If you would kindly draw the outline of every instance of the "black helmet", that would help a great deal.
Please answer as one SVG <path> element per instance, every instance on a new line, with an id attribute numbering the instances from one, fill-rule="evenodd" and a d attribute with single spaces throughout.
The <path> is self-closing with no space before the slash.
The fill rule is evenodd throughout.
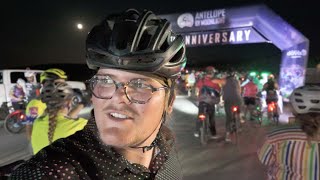
<path id="1" fill-rule="evenodd" d="M 74 92 L 72 88 L 65 82 L 58 82 L 54 83 L 48 83 L 44 84 L 41 94 L 41 98 L 42 102 L 46 103 L 48 108 L 60 108 L 64 105 L 66 101 L 71 100 L 73 97 Z"/>
<path id="2" fill-rule="evenodd" d="M 185 46 L 182 36 L 173 34 L 169 21 L 158 17 L 150 11 L 145 10 L 141 13 L 134 9 L 129 9 L 120 14 L 114 14 L 109 16 L 98 25 L 95 26 L 87 36 L 86 45 L 86 58 L 89 69 L 97 69 L 100 67 L 104 67 L 153 73 L 166 78 L 176 78 L 179 76 L 180 72 L 186 65 Z"/>

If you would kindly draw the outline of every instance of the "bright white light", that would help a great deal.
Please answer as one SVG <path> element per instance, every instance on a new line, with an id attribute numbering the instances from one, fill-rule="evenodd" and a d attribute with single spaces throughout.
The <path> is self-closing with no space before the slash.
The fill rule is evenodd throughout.
<path id="1" fill-rule="evenodd" d="M 81 30 L 82 28 L 83 30 L 83 25 L 80 23 L 78 23 L 77 26 L 77 28 Z"/>
<path id="2" fill-rule="evenodd" d="M 183 96 L 177 96 L 175 101 L 173 105 L 173 107 L 174 109 L 185 113 L 194 115 L 198 114 L 198 108 L 194 103 L 187 99 L 187 97 Z"/>

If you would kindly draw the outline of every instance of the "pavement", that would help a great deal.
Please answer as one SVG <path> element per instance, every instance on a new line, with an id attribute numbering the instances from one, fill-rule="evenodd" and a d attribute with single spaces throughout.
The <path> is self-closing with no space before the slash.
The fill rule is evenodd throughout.
<path id="1" fill-rule="evenodd" d="M 239 134 L 238 143 L 236 143 L 235 139 L 230 143 L 224 142 L 225 130 L 224 126 L 225 122 L 225 117 L 223 113 L 219 114 L 216 119 L 217 133 L 222 137 L 217 140 L 210 140 L 206 147 L 201 146 L 199 139 L 193 136 L 193 133 L 195 129 L 195 117 L 196 119 L 198 109 L 193 98 L 186 96 L 177 96 L 175 103 L 171 121 L 167 122 L 175 133 L 179 158 L 182 165 L 184 177 L 185 180 L 190 180 L 199 179 L 204 180 L 208 179 L 227 180 L 233 179 L 242 180 L 255 180 L 266 179 L 264 168 L 260 163 L 257 157 L 257 151 L 263 142 L 265 135 L 270 129 L 275 127 L 275 125 L 267 122 L 266 116 L 261 127 L 257 122 L 251 121 L 246 121 L 242 126 L 243 131 Z M 278 126 L 286 125 L 288 121 L 287 118 L 292 116 L 285 105 L 284 112 L 280 117 L 281 124 Z"/>

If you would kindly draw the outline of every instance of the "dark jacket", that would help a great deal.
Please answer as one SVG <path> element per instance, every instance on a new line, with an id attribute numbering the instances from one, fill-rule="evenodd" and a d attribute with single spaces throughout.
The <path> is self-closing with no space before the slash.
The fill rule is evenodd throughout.
<path id="1" fill-rule="evenodd" d="M 182 179 L 181 168 L 173 143 L 173 137 L 164 125 L 158 136 L 157 146 L 160 151 L 153 160 L 150 167 L 148 168 L 138 164 L 132 164 L 128 161 L 111 147 L 103 144 L 98 137 L 96 124 L 90 120 L 84 130 L 80 131 L 75 134 L 64 139 L 57 140 L 51 145 L 43 149 L 28 161 L 13 172 L 11 179 L 81 179 L 106 179 L 110 180 L 117 179 L 158 179 L 162 180 L 173 179 Z"/>

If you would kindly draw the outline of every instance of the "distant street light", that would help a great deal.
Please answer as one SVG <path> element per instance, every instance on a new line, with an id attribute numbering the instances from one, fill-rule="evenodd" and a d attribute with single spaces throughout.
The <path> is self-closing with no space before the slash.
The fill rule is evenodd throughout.
<path id="1" fill-rule="evenodd" d="M 78 29 L 81 30 L 83 29 L 83 25 L 80 23 L 78 23 L 77 26 Z"/>

